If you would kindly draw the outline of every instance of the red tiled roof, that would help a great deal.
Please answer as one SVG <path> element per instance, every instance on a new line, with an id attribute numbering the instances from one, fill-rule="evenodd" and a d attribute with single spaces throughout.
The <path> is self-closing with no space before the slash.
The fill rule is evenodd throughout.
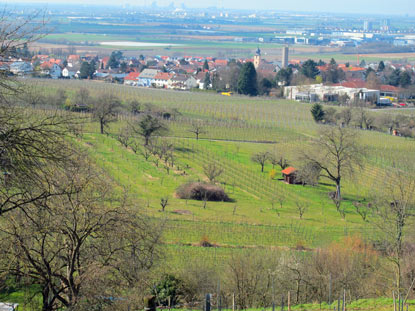
<path id="1" fill-rule="evenodd" d="M 348 88 L 366 88 L 366 82 L 362 80 L 350 80 L 352 81 L 348 81 L 341 83 L 333 85 L 335 86 L 340 86 Z"/>
<path id="2" fill-rule="evenodd" d="M 49 58 L 49 55 L 44 55 L 41 54 L 33 56 L 32 60 L 33 59 L 37 59 L 35 58 L 40 59 L 45 59 Z"/>
<path id="3" fill-rule="evenodd" d="M 74 60 L 79 61 L 80 57 L 79 55 L 69 55 L 68 58 L 68 62 L 70 60 Z"/>
<path id="4" fill-rule="evenodd" d="M 155 75 L 154 79 L 159 80 L 171 80 L 169 79 L 173 76 L 170 73 L 160 72 Z"/>
<path id="5" fill-rule="evenodd" d="M 287 175 L 289 175 L 297 171 L 294 167 L 289 167 L 285 169 L 282 171 L 282 174 Z"/>
<path id="6" fill-rule="evenodd" d="M 140 74 L 139 72 L 130 72 L 124 79 L 124 80 L 128 80 L 135 81 L 137 80 Z"/>
<path id="7" fill-rule="evenodd" d="M 215 64 L 221 66 L 227 66 L 228 62 L 229 61 L 225 60 L 217 59 L 216 61 L 215 59 Z"/>
<path id="8" fill-rule="evenodd" d="M 361 67 L 344 67 L 343 69 L 342 67 L 343 71 L 356 72 L 362 71 L 366 71 L 366 69 Z"/>
<path id="9" fill-rule="evenodd" d="M 380 89 L 381 91 L 392 92 L 397 92 L 401 91 L 401 89 L 397 87 L 389 85 L 381 85 Z"/>

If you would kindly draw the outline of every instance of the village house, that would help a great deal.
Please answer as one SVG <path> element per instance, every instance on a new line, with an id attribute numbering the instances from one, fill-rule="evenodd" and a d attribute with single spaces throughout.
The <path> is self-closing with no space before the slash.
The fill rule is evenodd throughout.
<path id="1" fill-rule="evenodd" d="M 140 75 L 140 73 L 138 72 L 130 72 L 124 79 L 124 84 L 126 85 L 133 86 L 137 86 L 138 84 L 138 79 Z"/>
<path id="2" fill-rule="evenodd" d="M 11 64 L 10 65 L 10 72 L 14 74 L 15 75 L 25 75 L 33 73 L 33 67 L 29 62 L 19 61 L 18 61 Z"/>
<path id="3" fill-rule="evenodd" d="M 62 77 L 65 78 L 70 79 L 75 78 L 79 78 L 80 72 L 80 67 L 79 65 L 75 65 L 69 66 L 69 63 L 68 66 L 63 69 L 62 72 Z"/>
<path id="4" fill-rule="evenodd" d="M 72 66 L 80 63 L 80 56 L 78 55 L 69 55 L 67 59 L 68 66 L 72 67 Z"/>
<path id="5" fill-rule="evenodd" d="M 210 75 L 210 73 L 206 71 L 207 72 L 200 71 L 195 77 L 197 83 L 199 87 L 199 89 L 206 89 L 205 83 L 206 75 Z"/>
<path id="6" fill-rule="evenodd" d="M 40 65 L 42 75 L 49 75 L 51 78 L 56 79 L 60 78 L 62 75 L 62 71 L 61 67 L 58 64 L 50 62 L 45 62 Z"/>
<path id="7" fill-rule="evenodd" d="M 156 75 L 154 78 L 154 83 L 157 88 L 167 88 L 168 86 L 169 81 L 173 76 L 174 75 L 170 73 L 160 72 L 156 74 Z"/>
<path id="8" fill-rule="evenodd" d="M 147 87 L 151 87 L 155 82 L 155 76 L 161 71 L 154 69 L 144 69 L 140 74 L 138 78 L 137 84 L 138 86 Z"/>
<path id="9" fill-rule="evenodd" d="M 198 87 L 198 84 L 195 78 L 192 76 L 180 75 L 180 74 L 173 77 L 169 80 L 168 88 L 172 89 L 189 90 L 189 89 Z"/>

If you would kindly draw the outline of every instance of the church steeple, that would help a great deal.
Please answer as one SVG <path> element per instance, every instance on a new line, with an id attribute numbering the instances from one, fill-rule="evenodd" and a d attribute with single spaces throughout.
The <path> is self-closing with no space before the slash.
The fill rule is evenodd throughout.
<path id="1" fill-rule="evenodd" d="M 259 47 L 258 47 L 254 56 L 254 65 L 255 69 L 258 69 L 259 66 L 261 61 L 261 51 Z"/>

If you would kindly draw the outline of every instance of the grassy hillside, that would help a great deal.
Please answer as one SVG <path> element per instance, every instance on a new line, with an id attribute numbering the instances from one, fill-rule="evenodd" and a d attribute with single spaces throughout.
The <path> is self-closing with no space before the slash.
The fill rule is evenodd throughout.
<path id="1" fill-rule="evenodd" d="M 92 96 L 107 92 L 117 95 L 126 103 L 134 98 L 143 105 L 150 104 L 161 109 L 178 112 L 177 116 L 166 121 L 170 129 L 166 139 L 174 145 L 175 167 L 168 172 L 162 163 L 157 163 L 151 156 L 147 162 L 144 157 L 121 145 L 115 138 L 119 130 L 135 119 L 131 116 L 120 116 L 117 122 L 111 124 L 108 135 L 99 135 L 98 124 L 93 122 L 88 125 L 82 139 L 78 141 L 115 182 L 129 190 L 132 197 L 145 212 L 153 217 L 166 218 L 165 241 L 173 266 L 185 264 L 188 256 L 219 261 L 218 252 L 226 257 L 236 250 L 255 248 L 279 248 L 286 249 L 300 247 L 313 248 L 325 245 L 346 235 L 358 234 L 367 239 L 374 237 L 375 230 L 356 213 L 353 201 L 366 199 L 375 191 L 380 191 L 388 182 L 388 169 L 395 164 L 397 159 L 413 158 L 415 154 L 414 141 L 374 131 L 360 131 L 360 137 L 368 155 L 363 169 L 352 178 L 345 179 L 343 191 L 346 218 L 341 217 L 327 193 L 334 190 L 333 182 L 322 179 L 318 186 L 287 185 L 281 181 L 280 169 L 276 166 L 277 178 L 273 180 L 268 176 L 273 166 L 267 164 L 262 174 L 259 166 L 250 160 L 252 154 L 259 151 L 277 151 L 287 157 L 292 165 L 301 166 L 300 154 L 309 147 L 319 128 L 310 117 L 310 105 L 271 98 L 227 97 L 205 92 L 183 92 L 147 89 L 84 81 L 41 81 L 36 84 L 47 93 L 63 87 L 72 101 L 78 88 L 86 87 Z M 212 161 L 224 168 L 224 174 L 218 179 L 234 202 L 208 202 L 204 209 L 203 202 L 177 199 L 175 192 L 177 187 L 189 181 L 206 180 L 202 165 Z M 196 121 L 203 125 L 206 132 L 198 141 L 189 130 L 191 124 Z M 221 248 L 202 248 L 198 245 L 202 239 L 207 239 Z M 160 199 L 166 196 L 170 199 L 165 212 L 161 212 Z M 298 200 L 308 208 L 300 220 L 297 204 Z"/>

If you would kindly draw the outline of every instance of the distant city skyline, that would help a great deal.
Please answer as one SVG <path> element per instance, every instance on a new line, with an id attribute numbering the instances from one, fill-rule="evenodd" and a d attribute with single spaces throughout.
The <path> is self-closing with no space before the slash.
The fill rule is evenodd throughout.
<path id="1" fill-rule="evenodd" d="M 227 9 L 274 10 L 285 11 L 310 12 L 345 13 L 360 14 L 381 14 L 386 15 L 390 14 L 397 15 L 397 14 L 415 16 L 415 5 L 413 5 L 413 0 L 395 0 L 392 6 L 390 1 L 382 0 L 352 0 L 335 2 L 332 0 L 300 0 L 288 1 L 276 0 L 272 1 L 268 0 L 243 1 L 233 0 L 206 0 L 202 1 L 186 0 L 156 0 L 158 6 L 167 6 L 173 2 L 177 8 L 183 4 L 187 7 L 192 8 L 203 8 L 215 6 Z M 17 2 L 24 3 L 64 4 L 73 4 L 115 5 L 114 1 L 110 0 L 17 0 L 6 0 L 1 2 L 11 6 Z M 154 0 L 120 0 L 115 3 L 122 5 L 149 6 Z"/>

